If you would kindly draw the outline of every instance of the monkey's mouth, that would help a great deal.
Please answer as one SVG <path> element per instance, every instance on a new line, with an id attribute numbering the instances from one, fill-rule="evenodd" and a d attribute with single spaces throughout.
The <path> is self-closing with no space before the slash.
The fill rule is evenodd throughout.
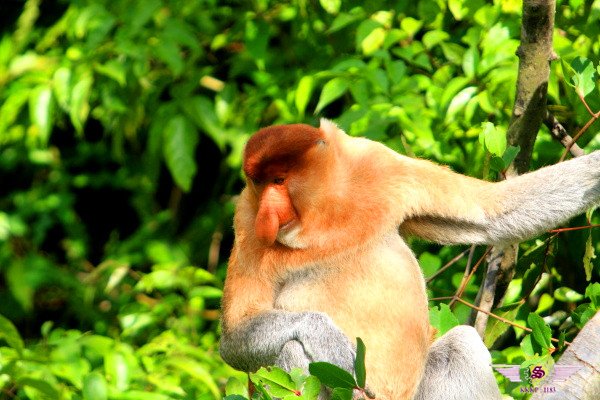
<path id="1" fill-rule="evenodd" d="M 296 223 L 295 219 L 290 221 L 285 223 L 279 227 L 279 232 L 286 231 L 287 231 L 293 228 L 293 227 Z"/>
<path id="2" fill-rule="evenodd" d="M 281 226 L 278 232 L 276 240 L 281 244 L 287 247 L 301 249 L 299 248 L 304 248 L 307 246 L 303 242 L 298 236 L 301 232 L 301 226 L 296 219 L 288 222 Z"/>

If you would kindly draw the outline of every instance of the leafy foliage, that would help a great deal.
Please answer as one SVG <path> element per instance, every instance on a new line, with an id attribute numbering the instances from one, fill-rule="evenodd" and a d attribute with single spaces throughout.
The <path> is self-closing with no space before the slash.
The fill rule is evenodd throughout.
<path id="1" fill-rule="evenodd" d="M 429 158 L 473 176 L 491 180 L 509 164 L 519 149 L 506 146 L 504 136 L 510 119 L 517 69 L 520 2 L 468 0 L 401 2 L 305 1 L 123 0 L 30 0 L 4 3 L 0 39 L 0 388 L 8 398 L 161 399 L 217 399 L 226 388 L 230 399 L 247 395 L 244 384 L 227 378 L 237 375 L 218 358 L 218 311 L 225 263 L 232 241 L 231 222 L 234 200 L 242 185 L 239 172 L 242 148 L 250 133 L 267 124 L 299 122 L 316 123 L 319 116 L 333 118 L 347 132 L 377 140 L 402 153 Z M 551 335 L 571 339 L 600 306 L 598 284 L 597 229 L 576 230 L 522 244 L 517 273 L 497 314 L 533 329 L 533 335 L 494 320 L 488 324 L 488 344 L 494 348 L 494 362 L 520 364 L 541 356 Z M 597 0 L 558 1 L 554 47 L 562 62 L 552 64 L 548 106 L 573 136 L 600 108 L 598 83 L 600 14 Z M 252 378 L 262 397 L 277 383 L 282 391 L 306 390 L 308 399 L 318 390 L 316 379 L 269 370 Z M 427 275 L 432 276 L 464 249 L 412 242 Z M 451 296 L 463 285 L 465 256 L 427 284 L 431 297 Z M 452 306 L 432 303 L 432 324 L 441 332 L 468 320 L 470 309 L 460 302 Z M 534 148 L 534 168 L 555 162 L 563 149 L 542 132 Z M 587 150 L 600 148 L 594 119 L 577 142 Z M 353 387 L 364 387 L 364 369 L 357 367 L 356 383 L 334 389 L 339 399 L 347 398 Z M 463 288 L 463 298 L 473 303 L 482 274 L 479 270 Z M 595 225 L 599 217 L 590 213 L 573 221 L 573 225 Z M 507 394 L 522 398 L 516 386 L 498 378 Z M 485 251 L 476 248 L 471 257 L 476 261 Z"/>

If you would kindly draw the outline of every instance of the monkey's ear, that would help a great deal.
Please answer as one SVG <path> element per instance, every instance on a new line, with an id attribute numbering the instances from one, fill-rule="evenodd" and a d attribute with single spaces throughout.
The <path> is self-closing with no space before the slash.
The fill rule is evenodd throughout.
<path id="1" fill-rule="evenodd" d="M 345 134 L 345 132 L 338 127 L 335 123 L 327 119 L 321 117 L 320 122 L 320 129 L 323 133 L 326 139 L 331 139 L 340 134 Z"/>

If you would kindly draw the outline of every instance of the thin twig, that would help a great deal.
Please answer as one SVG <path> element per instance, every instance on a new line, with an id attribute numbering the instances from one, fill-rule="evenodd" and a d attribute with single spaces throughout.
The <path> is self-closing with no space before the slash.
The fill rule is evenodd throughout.
<path id="1" fill-rule="evenodd" d="M 573 142 L 568 146 L 565 149 L 559 161 L 564 161 L 568 152 L 569 152 L 571 148 L 576 142 L 589 128 L 600 116 L 600 111 L 599 113 L 593 114 L 592 113 L 592 118 L 583 126 L 573 138 Z"/>
<path id="2" fill-rule="evenodd" d="M 586 154 L 577 144 L 570 135 L 569 135 L 564 127 L 551 112 L 547 112 L 544 123 L 549 130 L 552 137 L 560 142 L 566 149 L 568 148 L 572 156 L 576 157 Z"/>
<path id="3" fill-rule="evenodd" d="M 469 247 L 462 252 L 457 255 L 449 261 L 437 271 L 428 278 L 426 278 L 426 283 L 428 284 L 434 279 L 440 275 L 445 271 L 452 266 L 463 257 L 466 253 L 470 251 Z"/>
<path id="4" fill-rule="evenodd" d="M 600 227 L 600 224 L 589 224 L 591 225 L 581 226 L 576 227 L 560 228 L 555 229 L 548 231 L 551 233 L 558 233 L 570 231 L 574 231 L 588 229 Z"/>
<path id="5" fill-rule="evenodd" d="M 598 115 L 592 111 L 590 107 L 585 100 L 585 96 L 581 93 L 578 90 L 577 93 L 581 101 L 584 105 L 587 110 L 592 117 L 597 118 L 598 118 Z"/>
<path id="6" fill-rule="evenodd" d="M 457 297 L 463 296 L 462 295 L 468 283 L 489 252 L 491 251 L 491 247 L 490 246 L 477 262 L 470 272 L 466 278 L 464 276 L 458 289 L 454 296 Z M 453 307 L 455 300 L 452 300 L 448 306 Z"/>

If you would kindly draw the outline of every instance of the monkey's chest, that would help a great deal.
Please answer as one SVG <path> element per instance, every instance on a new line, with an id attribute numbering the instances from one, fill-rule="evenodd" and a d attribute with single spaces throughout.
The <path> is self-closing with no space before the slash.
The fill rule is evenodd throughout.
<path id="1" fill-rule="evenodd" d="M 323 304 L 329 296 L 330 283 L 333 278 L 332 273 L 315 265 L 287 274 L 277 285 L 274 295 L 274 308 L 290 311 L 323 311 Z"/>
<path id="2" fill-rule="evenodd" d="M 359 324 L 363 324 L 365 320 L 371 320 L 375 317 L 380 320 L 390 321 L 390 325 L 395 325 L 402 316 L 397 314 L 410 310 L 411 315 L 420 310 L 426 318 L 427 304 L 423 277 L 414 255 L 399 236 L 394 232 L 375 245 L 359 252 L 344 255 L 335 260 L 294 270 L 283 277 L 277 286 L 274 295 L 274 308 L 291 311 L 320 311 L 326 313 L 343 328 L 347 324 L 348 330 L 352 330 Z"/>

